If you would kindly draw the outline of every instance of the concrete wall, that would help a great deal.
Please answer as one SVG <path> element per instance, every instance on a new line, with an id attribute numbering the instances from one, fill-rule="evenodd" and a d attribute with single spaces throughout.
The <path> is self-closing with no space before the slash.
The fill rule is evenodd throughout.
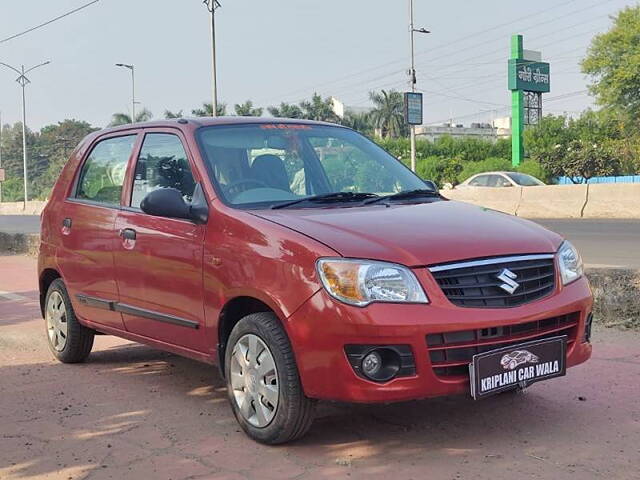
<path id="1" fill-rule="evenodd" d="M 517 188 L 463 188 L 441 191 L 442 195 L 447 198 L 466 202 L 527 218 L 619 218 L 640 219 L 640 184 L 592 184 L 588 185 L 559 185 Z"/>

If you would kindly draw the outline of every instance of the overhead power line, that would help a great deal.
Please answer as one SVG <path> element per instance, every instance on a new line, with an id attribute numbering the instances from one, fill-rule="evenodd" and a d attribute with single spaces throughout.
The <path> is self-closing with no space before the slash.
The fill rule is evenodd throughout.
<path id="1" fill-rule="evenodd" d="M 65 13 L 47 21 L 23 31 L 10 36 L 6 38 L 0 40 L 0 44 L 7 42 L 21 36 L 48 25 L 82 10 L 98 2 L 100 0 L 94 0 L 83 5 Z"/>
<path id="2" fill-rule="evenodd" d="M 426 53 L 431 53 L 435 50 L 447 48 L 453 44 L 467 41 L 470 39 L 486 33 L 518 22 L 525 19 L 529 19 L 547 13 L 552 10 L 556 10 L 572 3 L 576 3 L 576 0 L 569 0 L 562 3 L 555 5 L 525 16 L 521 17 L 493 26 L 489 28 L 466 35 L 452 42 L 443 42 L 437 45 L 431 47 L 427 50 L 417 52 L 416 56 L 424 55 Z M 288 93 L 284 95 L 285 99 L 296 94 L 313 90 L 316 91 L 328 85 L 334 84 L 344 80 L 359 76 L 363 74 L 382 69 L 388 66 L 404 62 L 404 60 L 394 60 L 356 72 L 313 86 L 308 86 Z M 396 73 L 395 71 L 391 74 L 385 76 L 390 76 Z"/>

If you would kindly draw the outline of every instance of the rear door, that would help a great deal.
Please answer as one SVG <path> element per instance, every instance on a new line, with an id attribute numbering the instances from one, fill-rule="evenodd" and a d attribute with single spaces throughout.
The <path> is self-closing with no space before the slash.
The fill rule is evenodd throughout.
<path id="1" fill-rule="evenodd" d="M 62 247 L 59 252 L 59 261 L 64 279 L 77 315 L 81 318 L 113 328 L 123 329 L 122 315 L 112 308 L 119 298 L 115 276 L 113 250 L 116 245 L 115 223 L 121 204 L 125 173 L 137 139 L 137 132 L 98 138 L 84 160 L 72 189 L 56 215 L 57 228 L 60 228 Z"/>
<path id="2" fill-rule="evenodd" d="M 191 201 L 197 179 L 182 137 L 178 131 L 152 129 L 145 132 L 136 163 L 130 174 L 125 205 L 118 215 L 116 222 L 117 237 L 115 255 L 116 276 L 120 295 L 119 309 L 123 312 L 124 323 L 128 331 L 160 341 L 198 351 L 205 351 L 202 261 L 205 225 L 198 225 L 185 220 L 150 216 L 141 211 L 140 202 L 150 191 L 169 187 L 179 189 L 187 203 Z"/>

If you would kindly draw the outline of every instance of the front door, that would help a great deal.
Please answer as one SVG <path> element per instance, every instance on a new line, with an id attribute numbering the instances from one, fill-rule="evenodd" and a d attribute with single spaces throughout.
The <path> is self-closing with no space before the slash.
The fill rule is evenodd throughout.
<path id="1" fill-rule="evenodd" d="M 145 134 L 135 167 L 131 173 L 130 196 L 123 209 L 119 212 L 115 227 L 118 237 L 114 255 L 117 281 L 120 297 L 118 309 L 122 312 L 126 329 L 133 333 L 174 345 L 201 352 L 205 351 L 202 262 L 205 227 L 184 220 L 150 216 L 140 210 L 140 202 L 151 191 L 167 187 L 179 189 L 187 203 L 191 201 L 195 186 L 193 170 L 181 138 L 177 134 L 160 131 L 151 131 Z"/>
<path id="2" fill-rule="evenodd" d="M 120 205 L 126 169 L 136 141 L 137 134 L 121 135 L 99 139 L 84 161 L 73 190 L 56 213 L 55 225 L 61 232 L 60 264 L 64 266 L 62 273 L 76 313 L 80 318 L 113 328 L 124 329 L 122 315 L 113 308 L 118 299 L 113 251 L 116 245 L 115 225 Z"/>

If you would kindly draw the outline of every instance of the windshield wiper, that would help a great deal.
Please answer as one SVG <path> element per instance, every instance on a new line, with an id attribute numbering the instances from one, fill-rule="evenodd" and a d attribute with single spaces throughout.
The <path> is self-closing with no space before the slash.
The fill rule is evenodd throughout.
<path id="1" fill-rule="evenodd" d="M 377 199 L 378 195 L 371 193 L 349 192 L 341 191 L 343 192 L 337 192 L 315 195 L 294 200 L 272 206 L 271 209 L 280 209 L 306 202 L 327 203 L 349 201 L 358 201 L 364 199 Z"/>
<path id="2" fill-rule="evenodd" d="M 439 193 L 436 191 L 428 189 L 416 189 L 397 193 L 389 195 L 379 196 L 364 201 L 362 205 L 367 205 L 387 200 L 399 200 L 415 198 L 424 197 L 440 197 Z"/>

